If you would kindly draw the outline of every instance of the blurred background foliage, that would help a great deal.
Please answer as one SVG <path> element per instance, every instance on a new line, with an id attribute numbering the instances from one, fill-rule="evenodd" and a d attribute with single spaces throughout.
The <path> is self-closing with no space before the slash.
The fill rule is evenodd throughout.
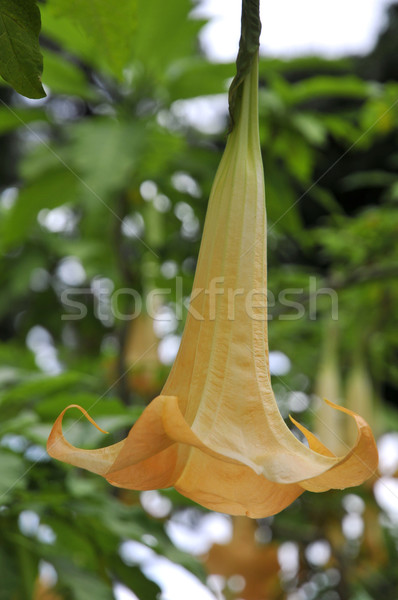
<path id="1" fill-rule="evenodd" d="M 370 55 L 329 60 L 314 56 L 287 60 L 260 58 L 260 130 L 265 170 L 269 234 L 270 344 L 274 387 L 283 416 L 290 414 L 326 437 L 331 426 L 345 445 L 352 435 L 344 422 L 333 423 L 319 396 L 347 404 L 370 420 L 383 450 L 379 476 L 358 489 L 318 494 L 306 493 L 277 517 L 256 521 L 211 514 L 172 491 L 136 493 L 113 489 L 100 478 L 48 459 L 44 448 L 51 425 L 61 410 L 71 402 L 84 406 L 110 435 L 105 437 L 73 414 L 66 422 L 68 440 L 90 448 L 120 440 L 152 397 L 159 392 L 172 362 L 184 321 L 210 188 L 225 143 L 227 126 L 227 90 L 235 65 L 210 63 L 201 50 L 197 36 L 205 21 L 193 18 L 191 1 L 126 0 L 121 3 L 53 0 L 41 4 L 44 99 L 30 100 L 16 93 L 4 81 L 0 88 L 0 600 L 89 600 L 178 598 L 160 590 L 179 564 L 202 584 L 202 597 L 253 600 L 344 600 L 397 599 L 398 595 L 398 412 L 398 241 L 398 5 L 391 5 L 387 26 Z M 32 40 L 36 68 L 40 69 L 39 51 Z M 33 96 L 43 96 L 36 80 Z M 166 580 L 158 575 L 165 560 Z"/>

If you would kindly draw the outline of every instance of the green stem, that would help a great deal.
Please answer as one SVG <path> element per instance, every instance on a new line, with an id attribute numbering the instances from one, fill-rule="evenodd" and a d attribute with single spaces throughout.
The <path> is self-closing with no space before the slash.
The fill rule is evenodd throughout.
<path id="1" fill-rule="evenodd" d="M 231 121 L 230 130 L 232 131 L 234 124 L 237 109 L 242 92 L 242 84 L 251 67 L 252 63 L 258 52 L 260 41 L 261 25 L 259 7 L 260 0 L 242 0 L 241 34 L 238 54 L 236 62 L 236 74 L 231 84 L 229 91 L 229 109 Z"/>

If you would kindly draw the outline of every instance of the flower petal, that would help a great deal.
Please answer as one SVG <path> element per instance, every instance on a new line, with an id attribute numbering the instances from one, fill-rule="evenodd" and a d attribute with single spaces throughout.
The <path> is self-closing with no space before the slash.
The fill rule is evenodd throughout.
<path id="1" fill-rule="evenodd" d="M 104 475 L 112 464 L 123 446 L 124 440 L 113 445 L 99 449 L 89 450 L 77 448 L 68 442 L 63 435 L 62 427 L 62 423 L 65 412 L 71 408 L 78 408 L 89 421 L 102 431 L 95 422 L 83 408 L 78 405 L 70 405 L 62 411 L 55 422 L 47 442 L 47 452 L 52 457 L 72 465 L 86 469 L 97 474 Z"/>
<path id="2" fill-rule="evenodd" d="M 290 415 L 288 416 L 292 422 L 303 434 L 306 438 L 309 444 L 309 448 L 325 456 L 335 457 L 335 454 L 328 449 L 314 434 L 297 421 Z"/>
<path id="3" fill-rule="evenodd" d="M 216 459 L 222 464 L 232 464 L 240 468 L 247 467 L 270 482 L 286 486 L 318 475 L 333 467 L 339 459 L 333 456 L 307 448 L 292 435 L 281 418 L 272 429 L 262 414 L 256 412 L 255 419 L 248 420 L 243 413 L 238 419 L 232 419 L 223 427 L 223 421 L 215 423 L 209 420 L 209 436 L 197 435 L 187 422 L 182 412 L 178 398 L 174 396 L 159 396 L 152 401 L 131 430 L 124 446 L 107 475 L 107 479 L 114 481 L 115 473 L 130 468 L 131 487 L 142 484 L 135 483 L 140 463 L 156 455 L 161 462 L 165 455 L 158 454 L 173 444 L 183 445 L 192 450 L 199 450 L 205 455 Z M 176 454 L 173 459 L 173 466 L 170 471 L 177 480 L 182 467 L 180 449 L 178 463 Z M 151 460 L 151 469 L 156 464 Z M 127 478 L 123 475 L 123 481 L 128 482 Z M 238 444 L 243 440 L 244 446 Z M 248 433 L 242 436 L 246 429 Z"/>
<path id="4" fill-rule="evenodd" d="M 105 476 L 111 484 L 125 488 L 142 490 L 174 486 L 182 494 L 210 509 L 231 514 L 247 515 L 256 518 L 268 516 L 278 512 L 290 504 L 304 491 L 299 484 L 284 485 L 268 481 L 264 476 L 256 474 L 252 468 L 217 453 L 206 446 L 194 433 L 185 420 L 176 397 L 160 396 L 153 400 L 131 430 L 123 448 L 110 470 Z M 161 438 L 163 443 L 158 443 Z"/>
<path id="5" fill-rule="evenodd" d="M 167 448 L 140 462 L 119 468 L 112 468 L 105 476 L 108 482 L 115 486 L 135 490 L 150 490 L 172 487 L 176 478 L 176 471 L 182 469 L 182 465 L 180 465 L 181 453 L 176 443 Z"/>
<path id="6" fill-rule="evenodd" d="M 261 475 L 257 475 L 252 469 L 244 465 L 239 465 L 219 460 L 193 447 L 190 452 L 182 473 L 174 484 L 175 489 L 185 496 L 210 509 L 234 515 L 244 515 L 254 518 L 263 518 L 278 513 L 294 501 L 304 490 L 299 484 L 284 485 L 271 482 Z"/>
<path id="7" fill-rule="evenodd" d="M 304 489 L 315 492 L 319 492 L 326 491 L 330 489 L 342 489 L 359 485 L 369 478 L 376 471 L 378 463 L 378 453 L 376 444 L 370 427 L 363 418 L 352 411 L 329 401 L 325 400 L 330 406 L 351 416 L 355 421 L 358 432 L 357 439 L 353 447 L 349 449 L 346 455 L 340 458 L 339 463 L 328 471 L 319 476 L 305 481 L 301 481 L 300 484 Z M 320 450 L 319 446 L 320 442 L 301 425 L 300 429 L 306 436 L 311 448 Z"/>
<path id="8" fill-rule="evenodd" d="M 213 451 L 197 437 L 187 423 L 180 409 L 178 398 L 174 396 L 158 396 L 148 406 L 132 428 L 126 438 L 124 446 L 105 476 L 110 483 L 127 488 L 141 490 L 168 487 L 174 484 L 183 471 L 185 462 L 191 450 L 196 448 L 202 450 L 204 454 L 218 459 L 223 462 L 233 462 L 242 467 L 240 463 Z"/>

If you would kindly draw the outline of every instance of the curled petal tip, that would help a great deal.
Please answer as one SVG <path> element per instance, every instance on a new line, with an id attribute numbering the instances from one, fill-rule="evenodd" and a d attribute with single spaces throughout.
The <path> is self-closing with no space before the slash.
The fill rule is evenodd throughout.
<path id="1" fill-rule="evenodd" d="M 110 446 L 93 450 L 88 450 L 76 447 L 69 443 L 63 434 L 62 423 L 65 412 L 71 408 L 78 408 L 89 421 L 99 430 L 104 433 L 108 433 L 98 426 L 90 416 L 87 411 L 78 405 L 73 404 L 64 409 L 58 417 L 54 424 L 49 436 L 47 443 L 47 452 L 52 457 L 72 465 L 103 475 L 107 472 L 109 468 L 114 461 L 125 441 L 119 442 Z"/>
<path id="2" fill-rule="evenodd" d="M 370 427 L 362 417 L 351 410 L 325 399 L 326 403 L 333 408 L 345 413 L 354 419 L 357 429 L 357 439 L 353 445 L 346 444 L 347 451 L 344 455 L 339 457 L 338 463 L 330 470 L 319 476 L 299 483 L 307 490 L 317 492 L 326 491 L 330 489 L 342 489 L 359 485 L 374 475 L 378 465 L 378 453 L 376 443 Z M 323 453 L 325 451 L 330 452 L 314 435 L 296 422 L 296 426 L 300 429 L 307 439 L 310 447 L 317 452 Z"/>
<path id="3" fill-rule="evenodd" d="M 63 411 L 63 415 L 66 410 L 67 410 L 71 408 L 75 408 L 79 409 L 89 422 L 95 426 L 99 431 L 105 434 L 109 434 L 109 432 L 100 427 L 89 414 L 84 408 L 79 405 L 75 404 L 71 404 Z"/>

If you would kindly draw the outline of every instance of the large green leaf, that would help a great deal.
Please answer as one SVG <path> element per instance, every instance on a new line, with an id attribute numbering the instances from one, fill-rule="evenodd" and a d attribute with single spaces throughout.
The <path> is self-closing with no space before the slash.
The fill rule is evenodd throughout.
<path id="1" fill-rule="evenodd" d="M 10 404 L 16 410 L 20 410 L 21 406 L 19 402 L 31 403 L 48 395 L 53 395 L 66 390 L 71 389 L 71 394 L 74 394 L 71 388 L 78 387 L 83 387 L 91 379 L 87 375 L 69 370 L 68 372 L 55 376 L 34 373 L 31 377 L 21 381 L 17 386 L 3 392 L 0 396 L 0 405 Z M 94 377 L 91 381 L 95 382 Z"/>
<path id="2" fill-rule="evenodd" d="M 136 0 L 125 0 L 121 2 L 113 3 L 106 0 L 52 0 L 51 5 L 56 15 L 67 18 L 88 37 L 93 44 L 96 53 L 103 58 L 108 68 L 117 78 L 122 79 L 123 69 L 132 56 L 132 39 L 136 25 L 136 18 L 137 4 Z"/>
<path id="3" fill-rule="evenodd" d="M 214 94 L 226 93 L 228 79 L 232 77 L 234 72 L 234 68 L 232 64 L 223 64 L 209 63 L 202 58 L 191 58 L 183 59 L 175 63 L 169 73 L 168 87 L 172 100 L 197 97 Z"/>
<path id="4" fill-rule="evenodd" d="M 70 128 L 70 143 L 63 157 L 66 163 L 72 166 L 81 179 L 80 196 L 86 203 L 87 208 L 106 214 L 106 222 L 109 222 L 109 214 L 115 214 L 113 193 L 122 191 L 137 176 L 141 179 L 159 176 L 180 150 L 182 146 L 181 139 L 176 135 L 146 120 L 114 119 L 98 117 L 78 123 Z"/>
<path id="5" fill-rule="evenodd" d="M 44 65 L 43 80 L 46 86 L 50 88 L 51 92 L 64 95 L 75 96 L 89 100 L 95 100 L 97 95 L 93 87 L 90 86 L 84 73 L 77 65 L 68 60 L 61 54 L 45 50 L 43 51 L 44 59 Z"/>
<path id="6" fill-rule="evenodd" d="M 379 187 L 386 187 L 397 182 L 397 174 L 382 170 L 373 170 L 371 171 L 359 171 L 346 176 L 342 182 L 342 188 L 345 190 Z"/>
<path id="7" fill-rule="evenodd" d="M 81 60 L 89 67 L 102 65 L 101 56 L 101 52 L 93 52 L 93 43 L 81 26 L 80 27 L 69 13 L 64 14 L 53 1 L 41 6 L 42 30 L 44 35 L 64 51 L 67 51 L 70 57 L 76 57 Z M 46 66 L 45 64 L 44 77 L 46 73 Z"/>
<path id="8" fill-rule="evenodd" d="M 345 73 L 353 70 L 352 58 L 344 57 L 333 59 L 313 55 L 288 58 L 276 58 L 260 57 L 259 69 L 260 77 L 265 76 L 270 70 L 289 74 L 313 72 L 314 73 Z"/>
<path id="9" fill-rule="evenodd" d="M 65 160 L 72 165 L 81 178 L 82 187 L 86 195 L 91 201 L 99 206 L 104 206 L 104 198 L 111 192 L 122 189 L 128 181 L 141 158 L 143 150 L 146 146 L 146 132 L 143 124 L 138 121 L 123 122 L 100 117 L 76 124 L 70 131 L 71 140 Z"/>
<path id="10" fill-rule="evenodd" d="M 150 75 L 159 78 L 163 78 L 168 69 L 174 70 L 176 60 L 183 59 L 193 55 L 196 41 L 196 37 L 204 21 L 190 19 L 189 14 L 192 9 L 192 2 L 188 0 L 180 0 L 176 2 L 160 2 L 156 0 L 138 0 L 138 25 L 134 40 L 134 57 L 140 61 Z"/>
<path id="11" fill-rule="evenodd" d="M 34 0 L 2 0 L 0 4 L 0 73 L 3 78 L 14 87 L 17 92 L 30 98 L 41 98 L 46 95 L 41 83 L 42 65 L 42 56 L 40 51 L 38 38 L 41 26 L 40 12 Z"/>
<path id="12" fill-rule="evenodd" d="M 289 95 L 285 100 L 291 105 L 300 104 L 324 97 L 337 97 L 359 99 L 365 99 L 369 91 L 369 85 L 364 81 L 354 76 L 335 77 L 327 76 L 316 76 L 301 81 L 289 87 Z"/>

